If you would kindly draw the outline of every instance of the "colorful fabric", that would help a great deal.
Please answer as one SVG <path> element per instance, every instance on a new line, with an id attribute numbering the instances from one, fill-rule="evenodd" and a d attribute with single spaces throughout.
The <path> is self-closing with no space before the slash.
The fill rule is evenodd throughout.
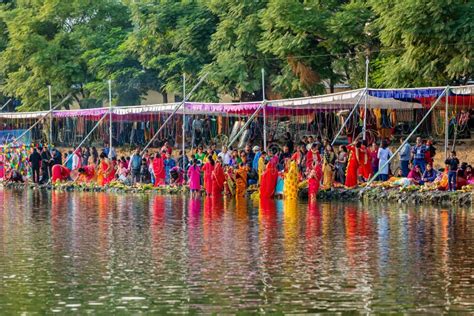
<path id="1" fill-rule="evenodd" d="M 64 181 L 67 181 L 69 178 L 70 174 L 70 170 L 67 168 L 61 165 L 54 165 L 52 168 L 52 183 Z"/>
<path id="2" fill-rule="evenodd" d="M 240 166 L 235 172 L 235 193 L 236 197 L 244 197 L 246 193 L 247 186 L 248 168 L 247 166 Z"/>
<path id="3" fill-rule="evenodd" d="M 292 161 L 290 164 L 289 170 L 285 176 L 284 189 L 284 195 L 285 199 L 297 199 L 298 187 L 298 171 L 297 167 L 296 162 Z"/>
<path id="4" fill-rule="evenodd" d="M 209 162 L 206 162 L 203 167 L 204 177 L 204 187 L 207 195 L 212 195 L 212 174 L 214 170 L 214 166 Z"/>
<path id="5" fill-rule="evenodd" d="M 352 188 L 358 185 L 358 173 L 359 163 L 358 150 L 359 149 L 354 146 L 348 146 L 349 154 L 348 163 L 346 171 L 346 179 L 345 186 L 349 188 Z"/>
<path id="6" fill-rule="evenodd" d="M 265 171 L 264 171 L 261 176 L 260 187 L 260 197 L 263 198 L 272 198 L 275 192 L 276 184 L 277 186 L 278 175 L 278 171 L 273 161 L 272 161 L 267 164 Z"/>
<path id="7" fill-rule="evenodd" d="M 163 158 L 159 157 L 154 157 L 152 167 L 153 171 L 155 180 L 154 186 L 156 187 L 165 185 L 165 178 L 166 178 L 164 162 Z"/>
<path id="8" fill-rule="evenodd" d="M 188 168 L 188 172 L 189 186 L 190 190 L 195 190 L 199 191 L 201 188 L 200 179 L 201 175 L 201 171 L 199 166 L 195 165 L 193 165 Z"/>
<path id="9" fill-rule="evenodd" d="M 212 173 L 212 194 L 214 197 L 218 196 L 222 194 L 224 188 L 225 176 L 224 171 L 221 164 L 217 162 L 214 167 L 214 169 Z"/>

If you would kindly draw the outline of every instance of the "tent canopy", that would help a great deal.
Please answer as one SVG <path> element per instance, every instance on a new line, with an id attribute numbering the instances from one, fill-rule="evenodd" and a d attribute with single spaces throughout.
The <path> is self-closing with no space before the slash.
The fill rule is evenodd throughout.
<path id="1" fill-rule="evenodd" d="M 306 115 L 318 111 L 338 111 L 352 108 L 364 92 L 365 88 L 317 96 L 288 99 L 266 101 L 266 114 L 279 116 L 292 115 Z M 431 87 L 429 88 L 397 89 L 368 89 L 367 103 L 369 109 L 419 109 L 432 103 L 444 91 L 445 87 Z M 262 102 L 220 103 L 186 102 L 184 106 L 184 112 L 180 109 L 178 113 L 185 113 L 189 115 L 248 115 L 256 111 Z M 116 107 L 112 108 L 113 114 L 113 120 L 139 120 L 146 116 L 160 113 L 169 114 L 175 110 L 179 103 L 169 103 L 167 104 L 141 105 L 136 106 Z M 474 107 L 474 85 L 450 88 L 448 100 L 449 104 L 455 104 L 461 106 Z M 53 112 L 53 118 L 84 117 L 97 120 L 109 111 L 108 107 L 100 108 L 72 110 L 59 110 Z M 45 111 L 38 111 L 36 112 L 6 112 L 0 113 L 0 119 L 38 119 L 49 113 Z M 364 96 L 359 104 L 365 104 Z"/>

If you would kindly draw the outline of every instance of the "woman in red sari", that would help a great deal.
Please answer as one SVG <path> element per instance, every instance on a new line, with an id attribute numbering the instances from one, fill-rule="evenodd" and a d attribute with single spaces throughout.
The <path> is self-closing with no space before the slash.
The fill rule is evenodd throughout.
<path id="1" fill-rule="evenodd" d="M 90 183 L 90 182 L 94 181 L 96 174 L 95 169 L 95 165 L 87 165 L 78 169 L 79 176 L 77 181 L 79 182 L 86 183 Z"/>
<path id="2" fill-rule="evenodd" d="M 155 186 L 156 187 L 160 186 L 165 185 L 165 180 L 166 176 L 164 162 L 162 156 L 158 153 L 157 152 L 153 160 L 153 164 L 152 167 L 155 179 L 154 187 Z"/>
<path id="3" fill-rule="evenodd" d="M 212 195 L 213 197 L 220 196 L 222 193 L 224 188 L 225 176 L 224 171 L 220 162 L 218 161 L 217 161 L 214 168 L 212 175 Z"/>
<path id="4" fill-rule="evenodd" d="M 321 163 L 319 160 L 315 160 L 314 162 L 313 160 L 313 164 L 311 167 L 308 171 L 308 195 L 311 201 L 317 200 L 316 199 L 316 197 L 318 193 L 320 186 L 321 180 L 323 177 L 323 173 Z"/>
<path id="5" fill-rule="evenodd" d="M 361 177 L 365 180 L 371 179 L 370 178 L 373 172 L 372 171 L 371 160 L 369 154 L 368 147 L 364 144 L 363 143 L 359 149 L 359 168 L 358 172 Z"/>
<path id="6" fill-rule="evenodd" d="M 115 157 L 110 160 L 109 158 L 109 161 L 110 167 L 106 181 L 108 183 L 110 183 L 115 180 L 116 176 L 117 165 L 117 161 Z"/>
<path id="7" fill-rule="evenodd" d="M 357 186 L 358 182 L 359 157 L 359 152 L 361 145 L 360 141 L 355 144 L 352 144 L 346 147 L 349 151 L 348 165 L 347 166 L 345 186 L 349 188 L 353 188 L 353 187 Z"/>
<path id="8" fill-rule="evenodd" d="M 214 166 L 215 164 L 213 159 L 211 155 L 207 156 L 207 161 L 204 165 L 202 169 L 204 172 L 204 185 L 207 196 L 211 196 L 212 194 L 212 175 L 214 170 Z"/>
<path id="9" fill-rule="evenodd" d="M 273 197 L 274 195 L 277 182 L 278 178 L 278 171 L 274 160 L 271 160 L 266 166 L 266 168 L 262 175 L 261 179 L 260 188 L 260 198 L 263 199 L 268 199 Z"/>

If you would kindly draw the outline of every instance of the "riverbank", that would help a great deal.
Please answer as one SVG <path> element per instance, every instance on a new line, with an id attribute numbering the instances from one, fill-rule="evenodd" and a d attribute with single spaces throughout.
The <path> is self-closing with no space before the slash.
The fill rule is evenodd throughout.
<path id="1" fill-rule="evenodd" d="M 394 188 L 373 187 L 365 189 L 363 188 L 351 189 L 337 189 L 319 192 L 318 196 L 318 200 L 331 201 L 343 201 L 356 200 L 378 202 L 393 202 L 401 204 L 420 204 L 433 205 L 450 206 L 454 205 L 461 206 L 468 206 L 472 205 L 474 193 L 473 191 L 465 191 L 461 190 L 456 192 L 451 192 L 434 190 L 430 191 L 425 191 L 413 189 L 401 188 Z M 301 196 L 304 196 L 302 192 Z"/>
<path id="2" fill-rule="evenodd" d="M 318 192 L 318 201 L 368 201 L 387 202 L 403 204 L 420 204 L 450 206 L 450 205 L 465 206 L 470 206 L 473 202 L 474 191 L 462 190 L 455 192 L 450 192 L 433 190 L 429 191 L 423 190 L 419 187 L 412 186 L 404 188 L 393 188 L 379 187 L 348 189 L 340 188 Z M 135 194 L 156 193 L 165 195 L 182 194 L 186 194 L 190 190 L 186 187 L 173 187 L 169 186 L 155 187 L 151 185 L 144 185 L 132 187 L 118 184 L 105 187 L 102 187 L 90 184 L 82 184 L 64 183 L 52 185 L 51 184 L 39 186 L 31 183 L 27 184 L 13 183 L 3 183 L 0 186 L 9 189 L 28 189 L 51 190 L 63 192 L 102 192 L 126 194 Z M 301 200 L 308 200 L 308 193 L 307 189 L 300 189 L 298 195 Z M 248 191 L 249 196 L 256 191 L 252 189 Z"/>

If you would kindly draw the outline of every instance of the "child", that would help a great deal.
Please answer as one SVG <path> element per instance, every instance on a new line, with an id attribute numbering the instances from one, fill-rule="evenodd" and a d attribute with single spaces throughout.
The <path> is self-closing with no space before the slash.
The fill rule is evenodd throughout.
<path id="1" fill-rule="evenodd" d="M 191 197 L 195 198 L 199 197 L 201 188 L 201 170 L 199 166 L 198 165 L 198 159 L 193 159 L 191 165 L 188 169 L 188 175 L 189 187 L 191 191 Z"/>
<path id="2" fill-rule="evenodd" d="M 146 158 L 142 158 L 142 161 L 140 171 L 140 182 L 144 184 L 146 184 L 150 183 L 151 179 L 151 177 L 147 163 L 147 159 Z"/>
<path id="3" fill-rule="evenodd" d="M 449 158 L 445 161 L 445 165 L 448 167 L 448 191 L 456 191 L 457 172 L 458 168 L 460 162 L 456 156 L 456 152 L 452 151 L 450 154 Z"/>

